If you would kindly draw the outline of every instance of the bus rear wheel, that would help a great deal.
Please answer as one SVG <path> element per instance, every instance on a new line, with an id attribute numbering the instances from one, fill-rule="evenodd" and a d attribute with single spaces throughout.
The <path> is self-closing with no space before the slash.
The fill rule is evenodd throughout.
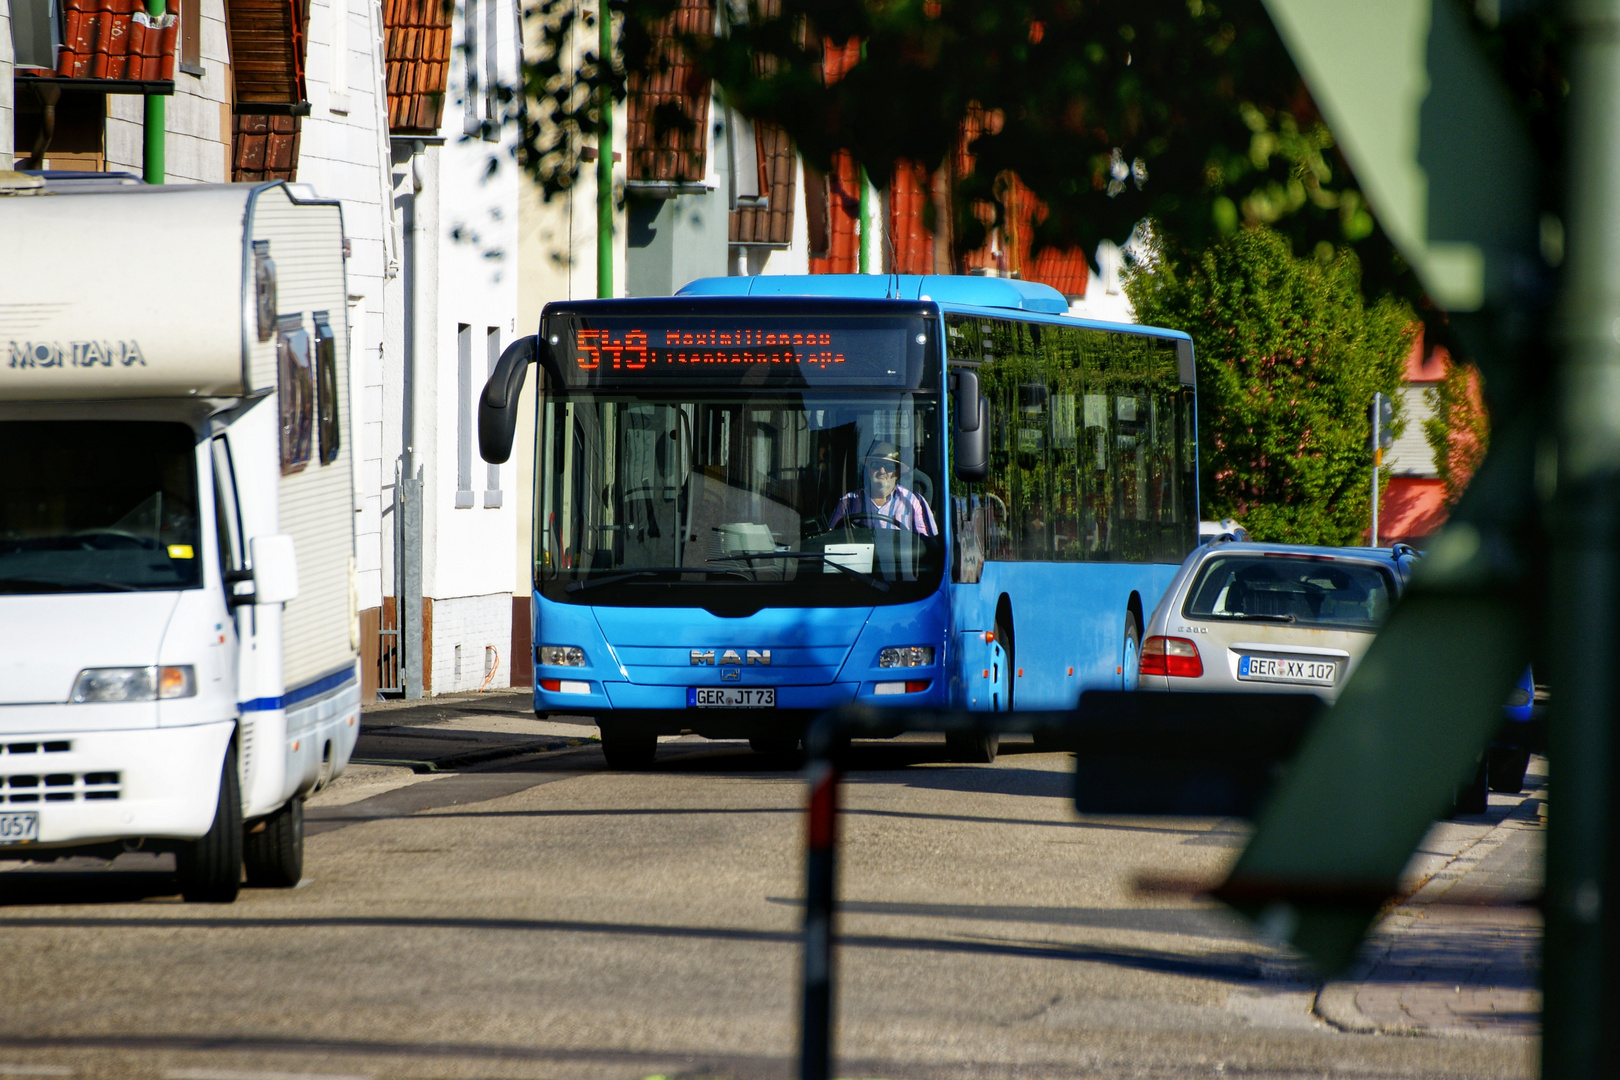
<path id="1" fill-rule="evenodd" d="M 599 721 L 598 725 L 603 754 L 609 768 L 620 770 L 637 770 L 650 766 L 655 758 L 658 736 L 653 732 L 631 727 L 627 728 L 617 723 Z"/>

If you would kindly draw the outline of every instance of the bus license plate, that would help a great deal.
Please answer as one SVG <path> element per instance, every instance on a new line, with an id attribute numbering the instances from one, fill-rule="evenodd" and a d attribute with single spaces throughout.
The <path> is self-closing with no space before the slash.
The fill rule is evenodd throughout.
<path id="1" fill-rule="evenodd" d="M 775 704 L 775 688 L 753 688 L 728 687 L 724 688 L 688 688 L 688 706 L 695 708 L 774 708 Z"/>
<path id="2" fill-rule="evenodd" d="M 1295 658 L 1250 656 L 1240 656 L 1238 671 L 1239 680 L 1278 682 L 1309 685 L 1330 686 L 1334 684 L 1336 673 L 1336 663 L 1332 661 L 1319 661 Z"/>
<path id="3" fill-rule="evenodd" d="M 0 845 L 18 844 L 33 842 L 38 839 L 38 812 L 8 812 L 0 814 Z"/>

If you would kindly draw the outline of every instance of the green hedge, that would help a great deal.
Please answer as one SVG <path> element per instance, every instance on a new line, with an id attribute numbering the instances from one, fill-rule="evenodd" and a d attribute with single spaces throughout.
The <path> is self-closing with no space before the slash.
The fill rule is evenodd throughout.
<path id="1" fill-rule="evenodd" d="M 1236 517 L 1256 540 L 1319 544 L 1364 544 L 1370 513 L 1371 456 L 1368 408 L 1375 390 L 1393 395 L 1403 379 L 1405 359 L 1416 329 L 1410 309 L 1388 298 L 1368 306 L 1361 293 L 1359 261 L 1347 249 L 1301 259 L 1292 253 L 1287 239 L 1265 228 L 1244 229 L 1178 266 L 1160 248 L 1153 258 L 1126 273 L 1126 290 L 1141 323 L 1185 330 L 1193 337 L 1197 357 L 1201 493 L 1204 518 Z M 1397 410 L 1396 433 L 1404 421 Z"/>

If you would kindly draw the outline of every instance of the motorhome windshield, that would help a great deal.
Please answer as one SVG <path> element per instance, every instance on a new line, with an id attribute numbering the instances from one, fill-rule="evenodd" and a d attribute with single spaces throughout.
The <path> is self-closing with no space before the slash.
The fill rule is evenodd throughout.
<path id="1" fill-rule="evenodd" d="M 541 430 L 535 578 L 544 595 L 561 602 L 624 605 L 729 607 L 874 605 L 915 599 L 937 588 L 944 564 L 939 399 L 934 394 L 840 390 L 823 392 L 719 392 L 687 396 L 574 393 L 546 404 Z"/>
<path id="2" fill-rule="evenodd" d="M 194 432 L 182 423 L 137 421 L 0 421 L 0 594 L 184 589 L 202 584 Z"/>

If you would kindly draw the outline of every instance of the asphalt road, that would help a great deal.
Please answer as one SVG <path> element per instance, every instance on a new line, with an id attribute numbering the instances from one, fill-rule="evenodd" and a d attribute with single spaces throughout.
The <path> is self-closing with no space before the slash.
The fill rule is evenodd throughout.
<path id="1" fill-rule="evenodd" d="M 8 945 L 0 1026 L 0 1075 L 255 1080 L 307 1077 L 788 1078 L 795 1068 L 804 785 L 790 762 L 754 756 L 743 744 L 666 739 L 652 771 L 608 773 L 586 727 L 539 723 L 505 699 L 369 714 L 361 766 L 311 803 L 305 882 L 291 891 L 246 890 L 234 906 L 183 905 L 161 859 L 136 854 L 105 866 L 23 866 L 0 873 L 0 931 Z M 1137 894 L 1140 873 L 1216 878 L 1244 835 L 1232 821 L 1076 818 L 1065 757 L 1009 745 L 993 766 L 952 766 L 936 740 L 858 745 L 845 799 L 836 1073 L 848 1077 L 1527 1077 L 1535 1074 L 1534 1039 L 1397 1037 L 1341 1031 L 1313 1015 L 1314 988 L 1299 967 L 1206 903 Z"/>

